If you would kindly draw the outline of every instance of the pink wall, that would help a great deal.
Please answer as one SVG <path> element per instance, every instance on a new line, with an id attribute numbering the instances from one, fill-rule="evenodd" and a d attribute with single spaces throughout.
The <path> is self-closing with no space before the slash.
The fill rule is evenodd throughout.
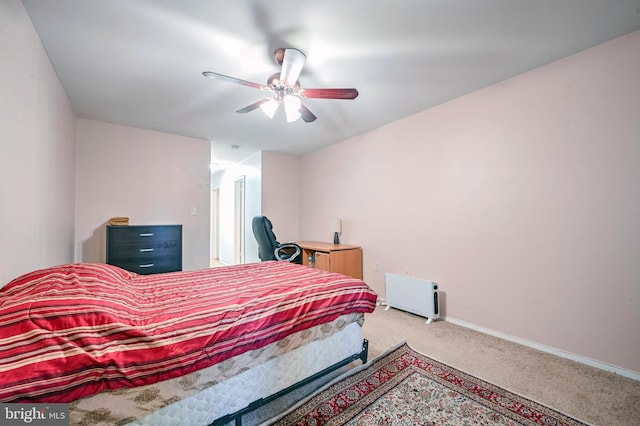
<path id="1" fill-rule="evenodd" d="M 76 135 L 77 142 L 76 183 L 76 261 L 105 262 L 105 225 L 110 218 L 116 216 L 129 216 L 131 225 L 154 224 L 183 224 L 183 269 L 188 270 L 207 268 L 209 264 L 210 171 L 209 167 L 210 145 L 208 141 L 139 129 L 84 119 L 78 119 Z M 196 207 L 196 215 L 191 214 L 191 207 Z"/>
<path id="2" fill-rule="evenodd" d="M 74 173 L 75 141 L 74 136 L 75 116 L 69 101 L 61 86 L 27 14 L 19 0 L 0 1 L 0 145 L 0 287 L 20 275 L 32 270 L 73 261 L 74 191 Z"/>
<path id="3" fill-rule="evenodd" d="M 272 221 L 277 238 L 281 242 L 285 242 L 298 240 L 299 232 L 299 218 L 297 209 L 291 206 L 298 206 L 300 189 L 299 182 L 300 175 L 299 162 L 299 157 L 270 152 L 262 152 L 262 187 L 261 208 L 262 214 L 267 216 Z"/>
<path id="4" fill-rule="evenodd" d="M 384 292 L 384 272 L 404 273 L 439 282 L 445 300 L 444 313 L 450 317 L 640 373 L 640 200 L 640 32 L 636 32 L 505 81 L 344 142 L 304 156 L 301 162 L 301 238 L 327 240 L 327 224 L 332 215 L 344 218 L 342 242 L 363 245 L 365 278 L 380 294 Z M 374 271 L 374 262 L 380 262 L 380 271 Z"/>

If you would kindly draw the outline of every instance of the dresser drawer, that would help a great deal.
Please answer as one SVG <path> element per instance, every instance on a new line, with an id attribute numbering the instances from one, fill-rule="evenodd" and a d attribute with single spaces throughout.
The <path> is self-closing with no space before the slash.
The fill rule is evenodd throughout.
<path id="1" fill-rule="evenodd" d="M 113 260 L 135 258 L 145 259 L 149 258 L 169 256 L 179 256 L 181 248 L 179 240 L 175 239 L 176 240 L 158 241 L 150 240 L 146 242 L 125 242 L 113 245 L 109 251 L 109 259 Z"/>
<path id="2" fill-rule="evenodd" d="M 182 269 L 181 264 L 181 258 L 174 256 L 169 256 L 167 257 L 158 257 L 146 259 L 124 259 L 111 261 L 111 264 L 122 268 L 126 270 L 140 274 L 152 274 L 179 271 Z"/>
<path id="3" fill-rule="evenodd" d="M 181 240 L 181 226 L 166 225 L 168 226 L 118 226 L 108 227 L 109 240 L 117 244 L 123 243 L 138 242 L 160 241 L 169 240 Z"/>
<path id="4" fill-rule="evenodd" d="M 107 226 L 106 239 L 106 263 L 118 266 L 124 269 L 141 274 L 147 274 L 182 271 L 182 225 L 135 225 L 133 226 Z"/>

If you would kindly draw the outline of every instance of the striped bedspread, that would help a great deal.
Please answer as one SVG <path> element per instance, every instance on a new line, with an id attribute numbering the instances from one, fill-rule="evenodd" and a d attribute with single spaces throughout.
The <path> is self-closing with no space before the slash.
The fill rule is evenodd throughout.
<path id="1" fill-rule="evenodd" d="M 273 261 L 195 271 L 148 275 L 138 275 L 111 265 L 99 264 L 71 264 L 35 271 L 14 280 L 0 290 L 0 402 L 67 402 L 105 390 L 144 385 L 179 376 L 210 366 L 251 349 L 257 349 L 294 333 L 335 319 L 340 315 L 356 312 L 373 312 L 377 295 L 361 280 L 290 263 Z"/>

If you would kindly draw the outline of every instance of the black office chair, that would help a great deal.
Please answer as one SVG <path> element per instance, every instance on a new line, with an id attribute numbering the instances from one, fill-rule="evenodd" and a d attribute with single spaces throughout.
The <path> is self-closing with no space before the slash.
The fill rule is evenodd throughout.
<path id="1" fill-rule="evenodd" d="M 301 263 L 301 249 L 296 243 L 279 243 L 272 229 L 272 222 L 265 216 L 255 216 L 252 221 L 252 226 L 253 232 L 258 244 L 259 254 L 260 261 L 275 260 L 287 261 L 295 263 Z"/>

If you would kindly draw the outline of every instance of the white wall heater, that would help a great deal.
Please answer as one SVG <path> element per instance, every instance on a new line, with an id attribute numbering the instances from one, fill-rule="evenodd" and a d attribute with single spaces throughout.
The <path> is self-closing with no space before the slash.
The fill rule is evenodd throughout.
<path id="1" fill-rule="evenodd" d="M 427 324 L 440 317 L 438 284 L 434 282 L 398 274 L 385 273 L 386 297 L 386 310 L 390 308 L 395 308 L 416 314 L 427 318 Z"/>

